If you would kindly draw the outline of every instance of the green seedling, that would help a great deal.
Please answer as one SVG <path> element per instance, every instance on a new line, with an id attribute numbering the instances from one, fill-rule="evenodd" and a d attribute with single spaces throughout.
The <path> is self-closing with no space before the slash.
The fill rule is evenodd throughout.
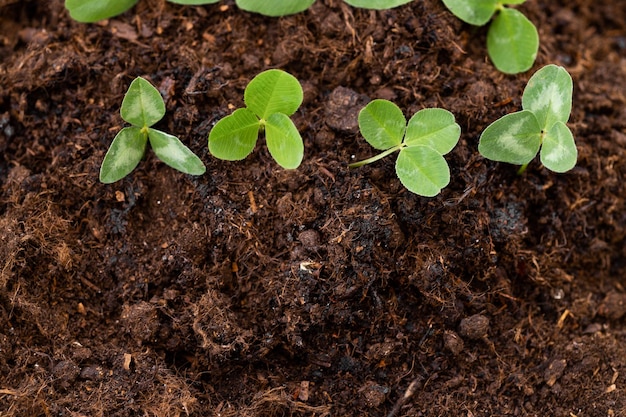
<path id="1" fill-rule="evenodd" d="M 370 145 L 383 152 L 376 156 L 349 165 L 350 169 L 377 161 L 394 152 L 400 151 L 396 162 L 396 173 L 402 184 L 410 191 L 421 196 L 432 197 L 438 194 L 450 181 L 450 173 L 448 165 L 443 156 L 452 150 L 459 140 L 461 129 L 456 122 L 453 114 L 444 109 L 434 108 L 420 110 L 407 122 L 401 110 L 393 102 L 378 99 L 371 102 L 360 111 L 358 118 L 359 127 L 363 136 Z"/>
<path id="2" fill-rule="evenodd" d="M 289 117 L 296 112 L 303 100 L 303 90 L 297 79 L 284 71 L 276 69 L 270 69 L 259 74 L 250 81 L 244 92 L 244 102 L 246 107 L 235 110 L 232 114 L 221 119 L 212 129 L 209 135 L 208 144 L 210 153 L 220 159 L 232 161 L 244 159 L 252 152 L 260 132 L 265 131 L 266 143 L 270 154 L 279 165 L 286 169 L 296 169 L 302 161 L 304 150 L 303 141 L 297 128 Z"/>
<path id="3" fill-rule="evenodd" d="M 560 173 L 568 171 L 575 166 L 577 159 L 577 151 L 572 132 L 566 125 L 571 113 L 573 85 L 571 77 L 564 68 L 554 65 L 547 65 L 535 73 L 529 80 L 522 97 L 522 111 L 506 115 L 489 125 L 481 135 L 478 149 L 483 156 L 492 160 L 521 165 L 519 172 L 523 173 L 529 162 L 540 152 L 540 159 L 543 165 L 550 170 Z"/>
<path id="4" fill-rule="evenodd" d="M 158 90 L 143 78 L 138 77 L 131 83 L 122 103 L 120 112 L 122 118 L 133 126 L 123 128 L 115 137 L 103 161 L 100 172 L 100 181 L 104 183 L 113 183 L 123 178 L 134 170 L 144 155 L 148 139 L 156 156 L 168 165 L 184 173 L 195 175 L 203 175 L 206 169 L 201 160 L 176 137 L 150 127 L 163 118 L 165 111 L 165 104 Z"/>
<path id="5" fill-rule="evenodd" d="M 110 18 L 121 14 L 133 7 L 139 0 L 65 0 L 65 7 L 69 12 L 71 17 L 78 22 L 89 23 L 95 22 Z M 220 0 L 167 0 L 173 3 L 188 5 L 201 5 L 215 3 Z"/>
<path id="6" fill-rule="evenodd" d="M 498 70 L 510 74 L 514 74 L 526 71 L 531 68 L 536 58 L 539 42 L 537 30 L 533 23 L 517 10 L 503 6 L 521 4 L 526 0 L 442 0 L 447 8 L 457 17 L 467 23 L 478 26 L 482 26 L 489 22 L 497 12 L 496 16 L 492 21 L 487 34 L 487 47 L 490 58 Z"/>
<path id="7" fill-rule="evenodd" d="M 135 5 L 138 0 L 65 0 L 65 6 L 74 20 L 85 23 L 97 22 L 123 13 Z M 283 16 L 297 13 L 307 10 L 316 0 L 277 0 L 273 1 L 251 0 L 235 0 L 237 6 L 243 10 L 274 17 Z M 348 4 L 355 7 L 380 10 L 396 7 L 408 3 L 413 0 L 344 0 Z M 204 5 L 216 3 L 221 0 L 166 0 L 172 3 L 184 5 Z"/>

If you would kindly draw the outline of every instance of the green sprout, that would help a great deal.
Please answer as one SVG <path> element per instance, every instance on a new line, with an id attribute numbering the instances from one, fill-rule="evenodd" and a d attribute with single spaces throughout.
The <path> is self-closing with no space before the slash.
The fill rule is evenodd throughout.
<path id="1" fill-rule="evenodd" d="M 543 165 L 550 170 L 560 173 L 568 171 L 575 166 L 577 159 L 577 151 L 572 132 L 566 125 L 571 113 L 573 85 L 571 77 L 564 68 L 554 65 L 547 65 L 535 73 L 529 80 L 522 97 L 522 106 L 523 110 L 506 115 L 489 125 L 481 135 L 478 149 L 483 156 L 491 160 L 521 165 L 519 173 L 523 173 L 529 162 L 540 152 L 540 159 Z"/>
<path id="2" fill-rule="evenodd" d="M 69 12 L 71 17 L 78 22 L 91 23 L 107 19 L 122 14 L 134 6 L 139 0 L 65 0 L 65 7 Z M 220 0 L 167 0 L 173 3 L 188 5 L 201 5 L 215 3 Z"/>
<path id="3" fill-rule="evenodd" d="M 277 69 L 270 69 L 259 74 L 250 81 L 244 92 L 244 102 L 247 107 L 237 109 L 230 115 L 225 117 L 216 123 L 209 134 L 208 143 L 210 153 L 220 159 L 232 161 L 245 159 L 253 150 L 260 132 L 265 131 L 266 143 L 270 154 L 279 165 L 286 169 L 296 169 L 302 161 L 304 150 L 303 141 L 295 125 L 289 117 L 296 112 L 303 100 L 303 90 L 297 79 L 288 73 Z"/>
<path id="4" fill-rule="evenodd" d="M 372 101 L 360 111 L 358 118 L 359 127 L 363 136 L 370 145 L 383 152 L 376 156 L 362 161 L 350 164 L 349 168 L 353 168 L 374 162 L 394 152 L 400 151 L 396 162 L 396 173 L 402 184 L 410 191 L 421 196 L 432 197 L 438 194 L 450 182 L 450 173 L 448 165 L 443 156 L 451 151 L 459 140 L 461 129 L 456 122 L 453 114 L 444 109 L 432 108 L 420 110 L 407 122 L 401 110 L 393 102 L 378 99 Z"/>
<path id="5" fill-rule="evenodd" d="M 130 85 L 121 105 L 121 117 L 133 126 L 123 128 L 116 136 L 105 156 L 100 171 L 100 181 L 104 183 L 113 183 L 123 178 L 133 171 L 143 157 L 148 140 L 157 157 L 168 165 L 184 173 L 195 175 L 202 175 L 207 170 L 200 159 L 174 136 L 150 127 L 162 119 L 165 113 L 165 104 L 158 90 L 143 78 L 138 77 Z"/>
<path id="6" fill-rule="evenodd" d="M 526 71 L 532 67 L 538 51 L 539 41 L 537 30 L 533 23 L 517 10 L 503 6 L 522 4 L 526 0 L 442 0 L 447 8 L 457 17 L 467 23 L 478 26 L 485 25 L 497 13 L 488 30 L 487 37 L 487 47 L 489 56 L 497 69 L 505 73 L 514 74 Z"/>

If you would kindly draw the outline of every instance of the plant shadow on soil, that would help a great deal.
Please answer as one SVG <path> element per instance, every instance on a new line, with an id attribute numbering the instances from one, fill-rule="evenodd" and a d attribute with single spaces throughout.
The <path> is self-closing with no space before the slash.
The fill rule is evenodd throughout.
<path id="1" fill-rule="evenodd" d="M 0 0 L 0 241 L 0 413 L 4 416 L 376 416 L 625 415 L 625 274 L 626 10 L 620 2 L 528 2 L 520 6 L 540 30 L 541 48 L 534 70 L 514 77 L 497 73 L 486 57 L 485 30 L 461 24 L 436 0 L 426 0 L 381 12 L 352 9 L 338 0 L 321 0 L 305 13 L 277 19 L 240 12 L 231 0 L 205 7 L 184 7 L 158 0 L 144 0 L 124 15 L 89 26 L 71 21 L 59 0 L 45 2 Z M 563 176 L 550 173 L 535 160 L 521 177 L 513 167 L 484 160 L 476 152 L 479 133 L 492 121 L 520 108 L 521 93 L 530 74 L 548 62 L 566 66 L 575 81 L 574 106 L 570 123 L 579 149 L 578 167 Z M 392 99 L 408 116 L 425 107 L 443 107 L 454 113 L 463 130 L 459 145 L 448 156 L 452 182 L 436 199 L 421 198 L 401 188 L 390 160 L 352 171 L 346 165 L 373 152 L 357 132 L 356 113 L 372 98 Z M 230 164 L 208 156 L 205 143 L 212 124 L 242 104 L 243 88 L 252 77 L 266 68 L 283 68 L 302 82 L 306 100 L 294 118 L 305 140 L 305 161 L 297 171 L 280 170 L 261 144 L 247 160 Z M 110 186 L 97 182 L 99 166 L 113 136 L 123 126 L 118 107 L 131 80 L 144 75 L 162 91 L 168 112 L 158 126 L 179 136 L 209 167 L 202 177 L 185 176 L 163 165 L 150 152 L 130 176 Z"/>

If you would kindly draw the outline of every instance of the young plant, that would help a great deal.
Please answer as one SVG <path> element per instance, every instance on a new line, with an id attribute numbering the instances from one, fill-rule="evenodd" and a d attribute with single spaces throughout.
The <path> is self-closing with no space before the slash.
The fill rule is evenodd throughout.
<path id="1" fill-rule="evenodd" d="M 353 168 L 374 162 L 394 152 L 400 151 L 396 162 L 396 173 L 402 184 L 410 191 L 421 196 L 432 197 L 438 194 L 450 181 L 449 167 L 443 156 L 452 150 L 459 140 L 461 128 L 455 121 L 454 115 L 447 110 L 434 108 L 420 110 L 407 122 L 401 110 L 393 103 L 386 100 L 377 99 L 371 102 L 360 111 L 358 118 L 359 128 L 366 141 L 376 149 L 383 151 L 380 155 L 348 165 Z"/>
<path id="2" fill-rule="evenodd" d="M 123 128 L 115 137 L 103 161 L 100 172 L 100 181 L 104 183 L 112 183 L 121 179 L 133 171 L 143 157 L 148 140 L 157 157 L 168 165 L 184 173 L 195 175 L 203 175 L 206 169 L 201 160 L 174 136 L 152 128 L 155 123 L 162 119 L 165 113 L 165 104 L 158 90 L 143 78 L 138 77 L 131 83 L 122 103 L 120 112 L 122 118 L 133 126 Z"/>
<path id="3" fill-rule="evenodd" d="M 110 18 L 121 14 L 133 7 L 139 0 L 65 0 L 65 7 L 69 12 L 71 17 L 78 22 L 91 23 Z M 220 0 L 167 0 L 173 3 L 188 5 L 201 5 L 215 3 Z"/>
<path id="4" fill-rule="evenodd" d="M 497 13 L 488 30 L 487 37 L 487 47 L 490 58 L 498 70 L 505 73 L 514 74 L 526 71 L 532 67 L 538 51 L 539 41 L 537 30 L 533 23 L 517 10 L 503 6 L 506 5 L 517 5 L 525 2 L 525 0 L 442 0 L 447 8 L 457 17 L 467 23 L 478 26 L 485 25 Z"/>
<path id="5" fill-rule="evenodd" d="M 273 0 L 269 1 L 257 0 L 236 0 L 237 6 L 241 9 L 250 12 L 252 12 L 274 17 L 289 15 L 301 12 L 309 8 L 316 0 Z"/>
<path id="6" fill-rule="evenodd" d="M 303 141 L 298 130 L 289 117 L 296 112 L 303 100 L 303 90 L 297 79 L 284 71 L 276 69 L 270 69 L 259 74 L 250 81 L 244 92 L 244 102 L 246 107 L 235 110 L 231 115 L 225 117 L 215 124 L 209 135 L 208 144 L 210 153 L 220 159 L 232 161 L 245 159 L 253 150 L 260 132 L 265 131 L 266 143 L 270 154 L 279 165 L 286 169 L 296 169 L 302 161 L 304 150 Z"/>
<path id="7" fill-rule="evenodd" d="M 573 84 L 570 75 L 564 68 L 554 65 L 547 65 L 535 73 L 529 80 L 522 97 L 522 111 L 506 115 L 489 125 L 481 135 L 478 149 L 483 156 L 492 160 L 521 165 L 519 172 L 523 172 L 530 161 L 540 152 L 540 159 L 543 165 L 550 170 L 560 173 L 568 171 L 575 166 L 577 159 L 577 151 L 572 133 L 566 124 L 569 118 L 572 105 Z"/>

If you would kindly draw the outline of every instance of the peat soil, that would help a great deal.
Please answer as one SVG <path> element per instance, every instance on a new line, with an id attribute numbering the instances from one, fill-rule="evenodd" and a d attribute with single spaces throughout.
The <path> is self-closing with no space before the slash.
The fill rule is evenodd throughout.
<path id="1" fill-rule="evenodd" d="M 626 1 L 530 0 L 519 7 L 538 27 L 542 45 L 534 69 L 514 77 L 497 72 L 485 55 L 486 29 L 463 24 L 435 0 L 421 0 L 386 12 L 354 9 L 337 0 L 320 0 L 306 13 L 272 19 L 238 10 L 232 0 L 204 7 L 183 7 L 160 0 L 144 0 L 124 15 L 96 24 L 80 24 L 70 19 L 61 1 L 0 0 L 0 416 L 626 416 L 626 206 Z M 564 175 L 553 174 L 534 161 L 523 175 L 516 175 L 516 167 L 484 160 L 477 152 L 478 136 L 496 118 L 520 109 L 522 89 L 533 72 L 549 62 L 567 67 L 575 83 L 571 123 L 579 152 L 578 167 Z M 425 107 L 443 107 L 454 113 L 463 130 L 459 144 L 448 156 L 452 183 L 436 198 L 423 198 L 406 191 L 395 177 L 393 158 L 350 171 L 347 164 L 375 153 L 358 133 L 355 114 L 373 98 L 393 99 L 408 116 Z M 303 83 L 305 100 L 294 119 L 305 140 L 305 158 L 301 168 L 289 172 L 276 166 L 261 140 L 252 156 L 240 162 L 218 161 L 207 153 L 207 135 L 216 121 L 242 105 L 243 88 L 257 73 L 281 67 Z M 99 165 L 116 132 L 125 125 L 118 112 L 125 90 L 135 76 L 144 76 L 161 89 L 169 112 L 156 127 L 178 135 L 208 165 L 205 176 L 186 176 L 160 163 L 150 151 L 131 176 L 109 186 L 98 182 Z"/>

